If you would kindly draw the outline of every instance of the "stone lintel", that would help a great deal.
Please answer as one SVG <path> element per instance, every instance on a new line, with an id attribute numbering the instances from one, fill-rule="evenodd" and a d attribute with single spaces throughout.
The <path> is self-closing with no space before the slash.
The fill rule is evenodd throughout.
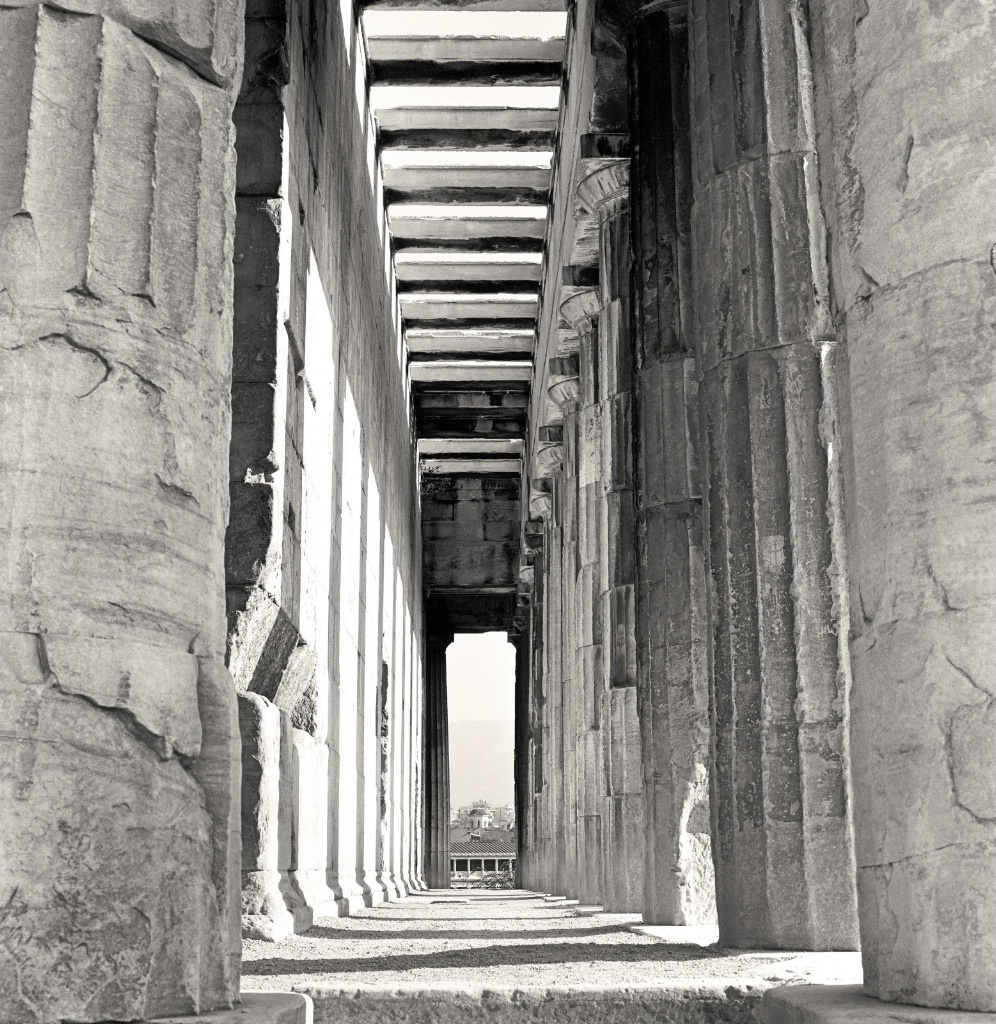
<path id="1" fill-rule="evenodd" d="M 279 992 L 244 992 L 239 1003 L 229 1010 L 222 1010 L 195 1015 L 181 1015 L 155 1018 L 152 1024 L 313 1024 L 314 1009 L 311 997 L 301 993 Z"/>
<path id="2" fill-rule="evenodd" d="M 996 1013 L 924 1007 L 884 1002 L 869 996 L 857 985 L 792 985 L 767 990 L 755 1014 L 760 1024 L 895 1024 L 900 1020 L 905 1024 L 996 1024 Z"/>

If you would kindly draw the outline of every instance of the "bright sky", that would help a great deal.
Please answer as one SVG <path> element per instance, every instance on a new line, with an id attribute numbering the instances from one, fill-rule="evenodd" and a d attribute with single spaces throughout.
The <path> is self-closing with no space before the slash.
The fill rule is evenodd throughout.
<path id="1" fill-rule="evenodd" d="M 447 682 L 450 722 L 477 721 L 514 721 L 514 690 L 515 652 L 504 632 L 479 634 L 459 634 L 447 650 Z"/>
<path id="2" fill-rule="evenodd" d="M 447 650 L 447 685 L 449 706 L 451 803 L 454 808 L 467 805 L 476 799 L 486 799 L 494 806 L 513 803 L 514 703 L 515 652 L 504 633 L 458 634 Z"/>

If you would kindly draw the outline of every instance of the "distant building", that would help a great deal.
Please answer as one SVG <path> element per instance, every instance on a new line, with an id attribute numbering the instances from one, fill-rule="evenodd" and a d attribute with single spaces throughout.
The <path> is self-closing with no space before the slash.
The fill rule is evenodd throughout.
<path id="1" fill-rule="evenodd" d="M 450 832 L 450 867 L 451 885 L 457 887 L 473 885 L 485 879 L 485 875 L 515 871 L 517 852 L 515 836 L 506 828 L 484 828 L 469 830 L 463 827 L 453 826 Z"/>

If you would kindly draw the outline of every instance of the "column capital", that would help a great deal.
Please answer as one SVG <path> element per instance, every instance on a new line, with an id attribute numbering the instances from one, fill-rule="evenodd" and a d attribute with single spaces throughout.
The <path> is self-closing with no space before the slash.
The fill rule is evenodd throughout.
<path id="1" fill-rule="evenodd" d="M 574 331 L 579 332 L 586 329 L 587 324 L 596 320 L 601 307 L 599 288 L 595 287 L 564 289 L 562 293 L 568 292 L 561 302 L 560 307 L 560 316 Z"/>
<path id="2" fill-rule="evenodd" d="M 596 217 L 600 220 L 617 215 L 628 206 L 629 196 L 630 158 L 606 158 L 602 163 L 579 182 L 576 189 L 576 195 L 582 207 L 591 215 Z"/>
<path id="3" fill-rule="evenodd" d="M 650 17 L 660 14 L 666 14 L 672 26 L 685 25 L 687 18 L 687 0 L 598 0 L 595 15 L 595 20 L 603 36 L 607 36 L 617 48 L 625 52 L 627 36 L 638 27 L 641 22 Z"/>
<path id="4" fill-rule="evenodd" d="M 580 370 L 579 357 L 574 355 L 550 359 L 548 364 L 549 382 L 547 393 L 549 398 L 558 408 L 562 416 L 568 412 L 570 406 L 578 401 L 580 390 Z"/>

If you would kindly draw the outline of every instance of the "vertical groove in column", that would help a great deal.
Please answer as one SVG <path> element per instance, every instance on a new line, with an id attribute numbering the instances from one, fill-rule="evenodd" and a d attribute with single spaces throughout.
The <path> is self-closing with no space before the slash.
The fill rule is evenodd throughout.
<path id="1" fill-rule="evenodd" d="M 632 192 L 633 211 L 635 364 L 634 368 L 638 562 L 637 647 L 646 839 L 644 923 L 683 925 L 715 921 L 715 884 L 711 849 L 708 792 L 709 736 L 707 606 L 699 450 L 698 381 L 683 304 L 688 305 L 690 208 L 691 204 L 686 35 L 679 7 L 641 19 L 630 38 L 634 154 Z"/>
<path id="2" fill-rule="evenodd" d="M 577 555 L 574 608 L 575 692 L 574 724 L 576 751 L 576 773 L 578 888 L 577 897 L 581 905 L 600 905 L 603 889 L 602 813 L 604 802 L 603 757 L 601 748 L 600 707 L 604 681 L 602 658 L 602 623 L 599 558 L 602 511 L 601 480 L 601 410 L 598 378 L 599 350 L 597 320 L 600 301 L 597 289 L 579 289 L 561 302 L 561 316 L 579 335 L 579 391 L 575 430 L 573 463 L 576 476 L 575 546 Z"/>
<path id="3" fill-rule="evenodd" d="M 821 348 L 831 337 L 821 240 L 824 231 L 810 173 L 817 159 L 805 113 L 813 104 L 805 37 L 786 5 L 764 0 L 731 29 L 727 7 L 710 0 L 691 3 L 696 139 L 708 124 L 712 150 L 698 152 L 692 225 L 695 259 L 696 346 L 700 370 L 710 536 L 710 674 L 714 729 L 713 835 L 721 941 L 728 945 L 786 948 L 856 948 L 852 839 L 848 822 L 846 721 L 848 667 L 839 650 L 841 596 L 836 590 L 830 516 L 838 496 L 828 487 L 828 448 L 834 437 L 820 434 L 826 396 L 821 375 Z"/>
<path id="4" fill-rule="evenodd" d="M 607 784 L 602 826 L 604 879 L 603 904 L 608 911 L 641 912 L 643 903 L 643 808 L 641 759 L 635 697 L 636 671 L 635 600 L 636 568 L 636 514 L 633 482 L 632 355 L 630 324 L 630 279 L 629 160 L 613 160 L 584 179 L 578 186 L 578 199 L 599 221 L 599 274 L 601 306 L 598 337 L 601 343 L 599 388 L 602 408 L 602 504 L 600 557 L 604 683 L 602 702 L 604 777 Z"/>
<path id="5" fill-rule="evenodd" d="M 0 698 L 5 724 L 0 744 L 5 916 L 15 927 L 19 982 L 0 985 L 0 1018 L 7 1020 L 126 1020 L 198 1013 L 232 1005 L 239 989 L 239 737 L 235 687 L 225 667 L 224 558 L 230 413 L 235 166 L 231 114 L 242 13 L 192 1 L 181 12 L 162 6 L 157 31 L 171 38 L 170 57 L 157 48 L 126 3 L 114 18 L 70 12 L 45 4 L 0 8 L 0 323 L 1 519 Z M 159 180 L 179 204 L 175 212 L 154 199 Z M 224 51 L 237 57 L 223 73 L 213 63 Z"/>

